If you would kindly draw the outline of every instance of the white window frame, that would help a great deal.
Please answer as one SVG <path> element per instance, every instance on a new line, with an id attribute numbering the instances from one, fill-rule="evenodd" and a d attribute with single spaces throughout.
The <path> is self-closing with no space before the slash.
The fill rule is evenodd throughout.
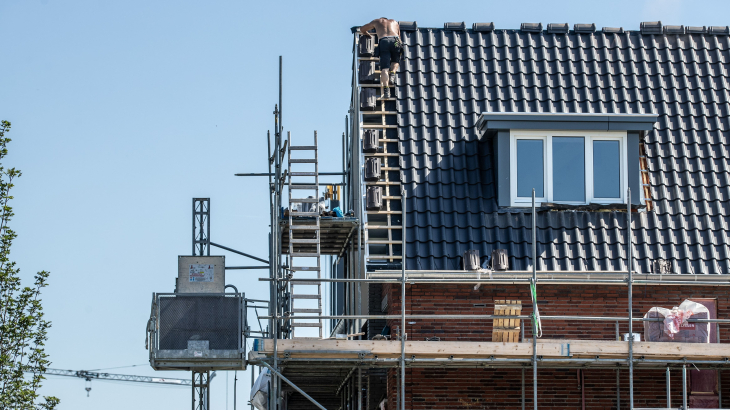
<path id="1" fill-rule="evenodd" d="M 626 192 L 628 184 L 627 153 L 627 132 L 623 131 L 545 131 L 523 130 L 510 130 L 510 200 L 511 206 L 523 207 L 531 205 L 531 197 L 517 197 L 517 139 L 539 139 L 544 141 L 543 161 L 544 197 L 536 197 L 536 207 L 546 202 L 551 203 L 582 205 L 593 203 L 599 204 L 626 203 Z M 553 201 L 553 186 L 552 137 L 585 137 L 585 147 L 584 151 L 585 159 L 585 201 Z M 614 140 L 619 141 L 620 198 L 598 198 L 594 196 L 593 176 L 593 141 Z"/>

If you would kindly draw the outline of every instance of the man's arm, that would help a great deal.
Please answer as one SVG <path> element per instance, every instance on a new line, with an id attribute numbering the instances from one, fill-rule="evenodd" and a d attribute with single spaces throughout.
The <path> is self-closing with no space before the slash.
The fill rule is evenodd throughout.
<path id="1" fill-rule="evenodd" d="M 367 31 L 374 29 L 375 27 L 375 23 L 374 25 L 375 20 L 374 20 L 369 23 L 361 27 L 360 30 L 361 34 L 367 36 L 367 37 L 371 37 L 371 34 Z"/>

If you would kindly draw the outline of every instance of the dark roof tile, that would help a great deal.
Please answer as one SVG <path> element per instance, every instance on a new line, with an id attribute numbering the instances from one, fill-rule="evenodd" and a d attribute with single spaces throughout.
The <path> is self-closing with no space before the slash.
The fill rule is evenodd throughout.
<path id="1" fill-rule="evenodd" d="M 572 32 L 559 36 L 543 32 L 540 24 L 524 25 L 518 30 L 481 29 L 475 25 L 471 31 L 418 29 L 403 32 L 405 51 L 397 104 L 404 182 L 407 192 L 407 265 L 409 269 L 460 269 L 460 255 L 467 249 L 477 249 L 486 256 L 495 248 L 507 249 L 512 269 L 526 269 L 530 264 L 531 214 L 522 210 L 499 209 L 496 202 L 491 144 L 478 140 L 473 126 L 481 112 L 657 113 L 660 121 L 644 136 L 654 211 L 633 214 L 635 268 L 647 273 L 656 258 L 670 259 L 676 271 L 684 273 L 730 273 L 730 72 L 730 41 L 721 28 L 711 28 L 712 36 L 687 27 L 687 35 L 667 36 L 660 25 L 642 25 L 644 32 L 659 29 L 655 35 L 604 28 L 602 32 Z M 538 221 L 539 269 L 626 269 L 625 212 L 539 212 Z"/>

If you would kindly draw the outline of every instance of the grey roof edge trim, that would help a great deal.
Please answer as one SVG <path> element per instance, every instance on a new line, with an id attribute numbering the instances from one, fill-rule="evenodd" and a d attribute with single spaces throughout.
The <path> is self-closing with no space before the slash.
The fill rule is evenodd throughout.
<path id="1" fill-rule="evenodd" d="M 592 114 L 570 113 L 480 113 L 475 126 L 481 135 L 489 130 L 502 129 L 567 129 L 578 130 L 582 129 L 589 130 L 652 130 L 658 119 L 658 114 Z"/>

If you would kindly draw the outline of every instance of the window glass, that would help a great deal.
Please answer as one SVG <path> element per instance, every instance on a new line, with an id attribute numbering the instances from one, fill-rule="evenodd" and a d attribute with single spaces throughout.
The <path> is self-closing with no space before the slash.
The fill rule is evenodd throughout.
<path id="1" fill-rule="evenodd" d="M 615 140 L 593 140 L 593 151 L 594 197 L 599 198 L 621 198 L 620 175 L 620 142 Z"/>
<path id="2" fill-rule="evenodd" d="M 553 196 L 553 200 L 558 201 L 564 201 L 585 202 L 585 139 L 582 137 L 552 137 Z"/>
<path id="3" fill-rule="evenodd" d="M 544 158 L 543 154 L 544 146 L 544 141 L 541 139 L 519 139 L 516 141 L 517 147 L 517 197 L 532 197 L 532 188 L 535 188 L 535 197 L 544 197 Z"/>

